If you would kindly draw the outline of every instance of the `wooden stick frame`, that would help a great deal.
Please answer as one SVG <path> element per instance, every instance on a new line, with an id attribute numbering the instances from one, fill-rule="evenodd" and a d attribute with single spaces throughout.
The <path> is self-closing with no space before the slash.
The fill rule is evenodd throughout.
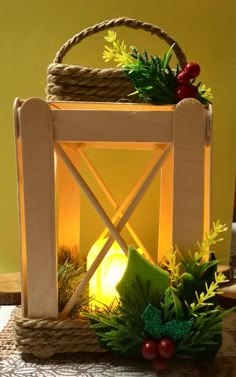
<path id="1" fill-rule="evenodd" d="M 84 191 L 100 214 L 110 234 L 107 242 L 87 273 L 84 279 L 60 315 L 65 318 L 115 239 L 120 245 L 124 252 L 127 252 L 127 246 L 120 233 L 157 172 L 161 167 L 161 188 L 160 201 L 158 258 L 161 259 L 166 249 L 175 244 L 184 252 L 193 247 L 197 241 L 201 241 L 211 222 L 210 177 L 211 158 L 209 137 L 211 130 L 212 108 L 206 109 L 198 101 L 191 99 L 182 100 L 177 106 L 157 106 L 130 104 L 52 103 L 36 98 L 15 102 L 14 112 L 18 175 L 19 217 L 21 247 L 23 315 L 29 318 L 49 317 L 58 318 L 57 293 L 57 244 L 55 206 L 55 181 L 54 168 L 55 162 L 54 149 L 69 169 L 70 173 Z M 88 164 L 95 174 L 95 178 L 101 180 L 92 164 L 85 155 L 81 146 L 120 148 L 154 150 L 153 156 L 147 167 L 146 173 L 142 175 L 122 204 L 119 205 L 108 191 L 107 196 L 116 211 L 115 217 L 109 218 L 79 172 L 79 168 L 63 147 L 64 143 L 69 143 L 75 149 L 79 149 L 79 155 L 86 159 Z M 165 151 L 161 154 L 154 151 L 159 145 Z M 105 193 L 107 187 L 102 183 Z"/>

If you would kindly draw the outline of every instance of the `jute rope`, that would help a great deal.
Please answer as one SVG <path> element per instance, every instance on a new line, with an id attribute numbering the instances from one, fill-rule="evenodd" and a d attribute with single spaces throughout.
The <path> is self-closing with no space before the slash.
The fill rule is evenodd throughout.
<path id="1" fill-rule="evenodd" d="M 104 352 L 100 346 L 98 339 L 94 331 L 89 328 L 89 320 L 78 319 L 56 320 L 46 318 L 40 319 L 30 319 L 23 317 L 18 313 L 15 318 L 15 339 L 18 349 L 23 353 L 31 353 L 41 357 L 49 357 L 55 353 L 78 352 Z"/>
<path id="2" fill-rule="evenodd" d="M 60 101 L 91 101 L 114 102 L 124 100 L 130 100 L 129 94 L 135 91 L 131 82 L 122 69 L 118 68 L 101 69 L 97 68 L 89 68 L 76 65 L 67 65 L 62 63 L 64 58 L 70 49 L 88 37 L 99 32 L 115 27 L 125 26 L 130 28 L 143 30 L 162 39 L 171 46 L 174 45 L 173 49 L 179 62 L 181 69 L 185 66 L 187 62 L 186 56 L 176 41 L 163 30 L 155 25 L 134 19 L 123 17 L 106 21 L 87 28 L 74 36 L 65 43 L 57 53 L 53 63 L 49 65 L 48 70 L 47 86 L 46 90 L 47 94 L 47 99 Z M 132 102 L 137 102 L 139 98 L 132 96 Z"/>

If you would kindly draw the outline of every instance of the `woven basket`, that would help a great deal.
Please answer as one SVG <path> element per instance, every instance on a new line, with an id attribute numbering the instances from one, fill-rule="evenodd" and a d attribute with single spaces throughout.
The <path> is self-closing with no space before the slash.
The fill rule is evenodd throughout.
<path id="1" fill-rule="evenodd" d="M 15 333 L 15 342 L 18 350 L 23 354 L 32 354 L 40 358 L 48 358 L 57 353 L 66 353 L 89 352 L 99 353 L 104 352 L 108 352 L 101 348 L 99 341 L 94 331 L 89 328 L 90 322 L 87 320 L 76 319 L 56 320 L 46 318 L 38 319 L 30 319 L 22 317 L 19 310 L 15 317 L 15 327 L 14 325 Z"/>
<path id="2" fill-rule="evenodd" d="M 186 56 L 176 41 L 160 28 L 152 24 L 133 19 L 123 17 L 106 21 L 87 28 L 74 36 L 63 45 L 58 52 L 52 64 L 49 65 L 48 69 L 47 86 L 46 91 L 48 100 L 57 101 L 83 101 L 106 102 L 130 101 L 130 93 L 134 92 L 134 88 L 132 83 L 122 69 L 118 68 L 100 69 L 88 68 L 77 65 L 70 65 L 62 64 L 63 59 L 69 50 L 86 38 L 98 32 L 119 26 L 125 26 L 130 28 L 143 30 L 157 36 L 167 42 L 170 46 L 174 45 L 173 49 L 179 62 L 181 69 L 187 64 Z M 138 98 L 132 97 L 132 102 L 138 102 Z"/>

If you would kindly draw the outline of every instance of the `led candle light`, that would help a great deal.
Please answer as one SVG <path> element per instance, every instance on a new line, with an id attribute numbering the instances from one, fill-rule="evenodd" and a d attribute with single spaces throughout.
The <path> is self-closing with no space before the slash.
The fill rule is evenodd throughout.
<path id="1" fill-rule="evenodd" d="M 118 295 L 115 287 L 120 280 L 123 275 L 127 265 L 127 258 L 120 247 L 117 242 L 114 242 L 103 260 L 91 279 L 89 285 L 89 296 L 94 298 L 91 302 L 91 307 L 97 306 L 110 305 Z M 94 244 L 90 250 L 87 259 L 87 269 L 89 269 L 91 265 L 107 241 L 107 237 L 103 239 L 98 239 Z"/>

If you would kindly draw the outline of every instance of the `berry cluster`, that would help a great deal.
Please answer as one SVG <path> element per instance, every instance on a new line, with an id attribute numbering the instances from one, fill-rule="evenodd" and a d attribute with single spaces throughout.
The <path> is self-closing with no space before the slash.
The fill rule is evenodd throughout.
<path id="1" fill-rule="evenodd" d="M 200 68 L 199 64 L 194 62 L 190 62 L 185 66 L 184 70 L 179 73 L 176 78 L 177 85 L 178 85 L 175 91 L 176 99 L 181 100 L 185 98 L 196 98 L 196 97 L 198 93 L 198 89 L 196 86 L 192 85 L 193 80 L 200 74 Z"/>
<path id="2" fill-rule="evenodd" d="M 163 371 L 167 369 L 168 367 L 168 359 L 169 359 L 174 355 L 175 351 L 175 345 L 172 339 L 166 337 L 162 338 L 157 342 L 153 340 L 148 340 L 142 343 L 142 354 L 145 359 L 153 361 L 152 362 L 152 366 L 155 371 Z"/>

